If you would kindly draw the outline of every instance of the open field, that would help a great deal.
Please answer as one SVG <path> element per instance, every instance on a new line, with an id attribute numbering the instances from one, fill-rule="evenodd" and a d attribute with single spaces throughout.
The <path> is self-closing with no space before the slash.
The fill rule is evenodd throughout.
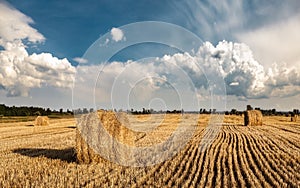
<path id="1" fill-rule="evenodd" d="M 26 122 L 28 123 L 30 121 L 34 121 L 36 117 L 37 116 L 0 116 L 0 123 L 4 123 L 21 122 Z M 47 117 L 50 117 L 48 118 L 57 119 L 63 119 L 72 118 L 75 116 L 71 115 L 63 115 L 57 114 L 53 114 Z"/>
<path id="2" fill-rule="evenodd" d="M 209 117 L 208 115 L 202 115 L 197 124 L 189 124 L 185 126 L 197 126 L 196 133 L 184 149 L 171 159 L 153 166 L 144 168 L 124 167 L 109 163 L 77 164 L 75 156 L 75 119 L 50 119 L 50 126 L 34 127 L 32 121 L 0 123 L 0 187 L 130 187 L 252 187 L 300 187 L 300 122 L 291 122 L 289 117 L 264 117 L 264 126 L 243 126 L 243 116 L 226 116 L 223 125 L 218 125 L 220 130 L 212 145 L 205 150 L 199 149 L 199 144 L 204 135 Z M 142 146 L 160 142 L 168 137 L 175 128 L 171 121 L 166 120 L 161 127 L 149 129 L 146 135 L 138 144 Z M 138 116 L 139 120 L 147 119 L 147 116 Z M 169 117 L 176 118 L 177 114 Z M 159 114 L 155 120 L 159 121 Z"/>

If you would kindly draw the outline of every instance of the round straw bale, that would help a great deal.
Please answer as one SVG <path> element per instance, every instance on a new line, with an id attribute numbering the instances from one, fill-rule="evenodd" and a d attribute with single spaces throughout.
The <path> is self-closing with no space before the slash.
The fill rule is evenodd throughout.
<path id="1" fill-rule="evenodd" d="M 262 122 L 263 116 L 260 110 L 247 110 L 246 112 L 245 110 L 244 117 L 244 125 L 247 126 L 262 126 Z"/>
<path id="2" fill-rule="evenodd" d="M 113 161 L 120 158 L 120 156 L 130 157 L 124 150 L 120 149 L 118 144 L 122 144 L 128 146 L 134 146 L 136 138 L 139 133 L 133 131 L 125 126 L 122 122 L 129 123 L 129 121 L 126 114 L 116 114 L 112 111 L 99 110 L 99 111 L 84 115 L 83 115 L 77 120 L 76 141 L 76 153 L 78 162 L 80 163 L 103 162 L 109 160 Z M 106 155 L 105 159 L 98 154 L 93 148 L 101 149 L 101 154 Z M 109 134 L 110 138 L 103 140 L 105 134 Z M 106 143 L 99 143 L 104 142 Z"/>
<path id="3" fill-rule="evenodd" d="M 35 118 L 34 126 L 46 126 L 50 124 L 49 122 L 49 118 L 46 116 L 37 116 L 36 120 Z"/>
<path id="4" fill-rule="evenodd" d="M 291 118 L 291 122 L 297 122 L 298 118 L 298 115 L 296 114 L 292 114 Z"/>

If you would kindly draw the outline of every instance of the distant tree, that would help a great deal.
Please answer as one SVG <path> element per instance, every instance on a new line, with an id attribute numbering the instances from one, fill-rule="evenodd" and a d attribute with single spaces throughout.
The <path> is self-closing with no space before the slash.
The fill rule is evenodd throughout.
<path id="1" fill-rule="evenodd" d="M 272 115 L 276 115 L 276 109 L 272 109 Z"/>
<path id="2" fill-rule="evenodd" d="M 0 104 L 0 115 L 5 115 L 6 107 L 4 104 Z"/>
<path id="3" fill-rule="evenodd" d="M 63 114 L 63 110 L 62 107 L 59 111 L 60 114 Z"/>
<path id="4" fill-rule="evenodd" d="M 82 114 L 83 113 L 84 114 L 88 114 L 88 112 L 87 108 L 83 108 Z"/>
<path id="5" fill-rule="evenodd" d="M 47 108 L 46 110 L 46 114 L 49 115 L 50 115 L 52 111 L 51 112 L 50 108 Z"/>
<path id="6" fill-rule="evenodd" d="M 25 116 L 30 116 L 30 112 L 29 111 L 25 111 Z"/>
<path id="7" fill-rule="evenodd" d="M 73 113 L 78 114 L 82 114 L 84 112 L 80 109 L 82 108 L 79 108 L 73 111 L 75 112 Z"/>
<path id="8" fill-rule="evenodd" d="M 248 110 L 252 110 L 254 109 L 250 106 L 252 105 L 247 105 L 246 109 Z"/>
<path id="9" fill-rule="evenodd" d="M 237 114 L 237 110 L 236 109 L 232 109 L 230 113 L 232 115 L 236 115 Z"/>
<path id="10" fill-rule="evenodd" d="M 34 111 L 34 115 L 38 116 L 42 116 L 41 115 L 40 111 L 36 111 L 35 113 Z"/>

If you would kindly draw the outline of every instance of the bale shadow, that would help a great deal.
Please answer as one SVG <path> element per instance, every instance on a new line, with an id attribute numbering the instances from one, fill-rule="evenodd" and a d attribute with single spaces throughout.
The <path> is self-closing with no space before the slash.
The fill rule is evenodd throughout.
<path id="1" fill-rule="evenodd" d="M 35 125 L 32 124 L 28 124 L 24 126 L 32 127 Z"/>
<path id="2" fill-rule="evenodd" d="M 67 126 L 66 128 L 74 129 L 78 128 L 75 126 Z"/>
<path id="3" fill-rule="evenodd" d="M 230 123 L 225 123 L 221 125 L 224 126 L 240 126 L 247 127 L 243 124 L 237 123 L 238 124 Z"/>
<path id="4" fill-rule="evenodd" d="M 12 151 L 12 152 L 20 154 L 24 156 L 33 157 L 45 157 L 51 159 L 58 159 L 69 163 L 76 162 L 75 151 L 76 150 L 72 147 L 64 149 L 53 149 L 35 148 L 21 148 L 13 150 Z"/>

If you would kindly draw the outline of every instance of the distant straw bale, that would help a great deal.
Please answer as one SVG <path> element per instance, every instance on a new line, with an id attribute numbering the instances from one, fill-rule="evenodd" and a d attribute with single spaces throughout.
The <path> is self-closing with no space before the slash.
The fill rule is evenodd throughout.
<path id="1" fill-rule="evenodd" d="M 76 149 L 77 161 L 81 163 L 102 162 L 107 161 L 108 157 L 111 161 L 119 160 L 121 156 L 130 158 L 130 154 L 125 152 L 129 151 L 125 149 L 119 146 L 121 145 L 126 147 L 130 146 L 134 146 L 136 141 L 141 133 L 135 132 L 125 126 L 129 121 L 126 114 L 122 112 L 116 114 L 112 111 L 99 110 L 99 111 L 84 115 L 80 117 L 77 123 L 76 138 Z M 99 154 L 99 150 L 101 150 L 101 157 Z M 110 137 L 106 137 L 107 133 L 108 133 Z M 98 152 L 95 151 L 95 148 L 98 149 Z M 106 156 L 103 159 L 102 155 Z"/>
<path id="2" fill-rule="evenodd" d="M 263 116 L 261 111 L 259 110 L 247 110 L 246 112 L 245 110 L 244 117 L 244 125 L 247 126 L 262 126 L 262 122 Z"/>
<path id="3" fill-rule="evenodd" d="M 35 118 L 34 126 L 47 126 L 51 123 L 49 123 L 49 118 L 46 116 L 37 116 L 36 120 Z"/>
<path id="4" fill-rule="evenodd" d="M 296 114 L 292 114 L 291 118 L 291 122 L 297 122 L 298 118 L 298 115 Z"/>

